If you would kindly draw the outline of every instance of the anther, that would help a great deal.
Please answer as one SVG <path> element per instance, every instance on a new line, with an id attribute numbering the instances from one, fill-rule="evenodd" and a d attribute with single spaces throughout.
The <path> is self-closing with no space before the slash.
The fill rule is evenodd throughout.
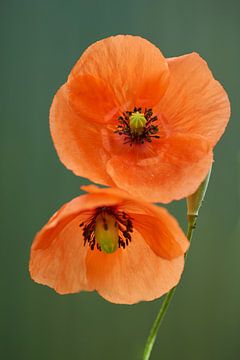
<path id="1" fill-rule="evenodd" d="M 132 111 L 127 111 L 123 112 L 122 116 L 117 117 L 120 124 L 116 125 L 116 129 L 114 132 L 121 136 L 125 135 L 123 144 L 128 144 L 131 146 L 134 144 L 144 144 L 145 141 L 152 142 L 152 139 L 158 139 L 161 137 L 157 134 L 159 130 L 157 125 L 153 125 L 154 122 L 158 120 L 157 115 L 153 116 L 152 117 L 153 113 L 152 109 L 147 109 L 147 107 L 143 113 L 142 110 L 143 109 L 135 107 Z"/>
<path id="2" fill-rule="evenodd" d="M 81 222 L 79 226 L 82 227 L 82 231 L 84 242 L 84 247 L 87 243 L 92 251 L 95 247 L 99 250 L 109 254 L 115 252 L 119 248 L 125 249 L 131 241 L 131 234 L 129 234 L 133 232 L 133 227 L 132 220 L 128 214 L 123 211 L 119 211 L 113 207 L 100 207 L 96 209 L 94 214 L 85 222 Z"/>

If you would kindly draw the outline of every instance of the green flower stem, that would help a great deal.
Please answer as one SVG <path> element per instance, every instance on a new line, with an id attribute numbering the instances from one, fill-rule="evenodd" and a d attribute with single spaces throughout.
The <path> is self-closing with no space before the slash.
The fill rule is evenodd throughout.
<path id="1" fill-rule="evenodd" d="M 174 295 L 176 288 L 175 286 L 174 288 L 169 291 L 165 297 L 155 320 L 152 327 L 148 338 L 145 347 L 143 355 L 143 360 L 148 360 L 150 357 L 153 346 L 155 342 L 158 331 L 166 313 L 169 306 Z M 188 215 L 188 224 L 187 237 L 191 243 L 191 241 L 194 230 L 196 226 L 197 219 L 197 215 Z M 186 260 L 187 254 L 187 253 L 186 253 L 185 258 Z"/>

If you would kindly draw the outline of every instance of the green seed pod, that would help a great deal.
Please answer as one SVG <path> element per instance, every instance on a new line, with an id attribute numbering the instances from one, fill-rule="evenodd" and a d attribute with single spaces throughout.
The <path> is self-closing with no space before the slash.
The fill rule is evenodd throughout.
<path id="1" fill-rule="evenodd" d="M 137 134 L 141 135 L 143 133 L 145 125 L 146 125 L 146 119 L 143 114 L 137 111 L 133 113 L 132 114 L 129 119 L 129 125 L 132 131 Z"/>
<path id="2" fill-rule="evenodd" d="M 96 223 L 94 233 L 95 231 L 95 237 L 97 242 L 100 246 L 102 251 L 106 253 L 112 253 L 116 251 L 118 247 L 118 237 L 119 239 L 118 230 L 118 225 L 116 220 L 114 216 L 104 212 L 99 215 L 98 215 L 96 219 Z"/>

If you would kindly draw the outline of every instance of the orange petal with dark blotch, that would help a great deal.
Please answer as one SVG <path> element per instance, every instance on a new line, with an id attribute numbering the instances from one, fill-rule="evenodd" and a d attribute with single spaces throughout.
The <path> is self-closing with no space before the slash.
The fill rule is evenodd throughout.
<path id="1" fill-rule="evenodd" d="M 170 72 L 170 82 L 167 90 L 157 107 L 158 111 L 163 114 L 172 130 L 177 132 L 202 135 L 214 146 L 223 133 L 230 117 L 230 105 L 228 97 L 223 87 L 213 76 L 206 63 L 197 53 L 193 53 L 182 56 L 168 59 L 168 63 Z"/>
<path id="2" fill-rule="evenodd" d="M 55 96 L 50 111 L 50 128 L 53 141 L 60 159 L 68 169 L 72 170 L 77 175 L 89 178 L 96 182 L 108 185 L 112 185 L 113 183 L 110 178 L 105 169 L 105 165 L 110 157 L 108 153 L 104 149 L 99 132 L 100 134 L 101 125 L 96 122 L 87 120 L 83 117 L 79 116 L 77 113 L 69 103 L 69 88 L 65 85 L 60 88 L 60 89 Z"/>
<path id="3" fill-rule="evenodd" d="M 86 259 L 87 275 L 89 286 L 96 289 L 104 298 L 113 303 L 132 304 L 141 301 L 148 301 L 159 297 L 166 293 L 179 282 L 183 270 L 184 262 L 184 255 L 171 260 L 164 259 L 156 255 L 138 232 L 134 232 L 131 244 L 125 250 L 119 249 L 115 254 L 106 254 L 95 251 L 89 251 Z"/>
<path id="4" fill-rule="evenodd" d="M 78 76 L 87 74 L 102 81 L 110 86 L 119 105 L 120 103 L 123 110 L 131 110 L 131 107 L 138 106 L 143 106 L 152 107 L 156 104 L 167 89 L 169 74 L 167 62 L 158 48 L 148 41 L 138 36 L 124 35 L 119 35 L 104 39 L 93 44 L 84 52 L 70 73 L 69 80 L 71 82 L 77 81 Z"/>
<path id="5" fill-rule="evenodd" d="M 134 195 L 147 201 L 168 203 L 173 200 L 177 200 L 187 196 L 193 193 L 206 176 L 212 164 L 213 158 L 212 150 L 207 140 L 197 135 L 179 134 L 163 139 L 159 139 L 158 145 L 155 149 L 156 156 L 141 159 L 139 152 L 137 158 L 133 157 L 124 158 L 124 156 L 114 156 L 107 162 L 107 171 L 117 186 Z"/>

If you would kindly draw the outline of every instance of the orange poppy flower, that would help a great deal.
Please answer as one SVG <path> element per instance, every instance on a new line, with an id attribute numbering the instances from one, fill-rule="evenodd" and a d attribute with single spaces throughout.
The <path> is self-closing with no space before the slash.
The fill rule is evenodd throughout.
<path id="1" fill-rule="evenodd" d="M 101 296 L 112 302 L 130 304 L 145 300 L 151 300 L 159 297 L 168 291 L 178 283 L 183 270 L 185 253 L 189 243 L 183 232 L 174 218 L 164 209 L 135 199 L 123 191 L 116 188 L 101 189 L 91 185 L 83 188 L 90 193 L 75 198 L 58 210 L 36 236 L 31 249 L 30 268 L 31 277 L 37 282 L 54 288 L 58 293 L 63 294 L 97 290 Z"/>
<path id="2" fill-rule="evenodd" d="M 159 49 L 143 38 L 127 35 L 120 35 L 96 42 L 86 50 L 73 68 L 66 82 L 55 95 L 50 113 L 50 127 L 53 140 L 59 156 L 63 163 L 76 174 L 90 179 L 95 182 L 124 189 L 135 196 L 139 196 L 148 201 L 167 202 L 185 197 L 194 192 L 206 176 L 213 161 L 212 150 L 224 131 L 230 115 L 230 107 L 227 95 L 220 83 L 214 79 L 205 61 L 196 53 L 168 59 L 164 58 Z"/>

